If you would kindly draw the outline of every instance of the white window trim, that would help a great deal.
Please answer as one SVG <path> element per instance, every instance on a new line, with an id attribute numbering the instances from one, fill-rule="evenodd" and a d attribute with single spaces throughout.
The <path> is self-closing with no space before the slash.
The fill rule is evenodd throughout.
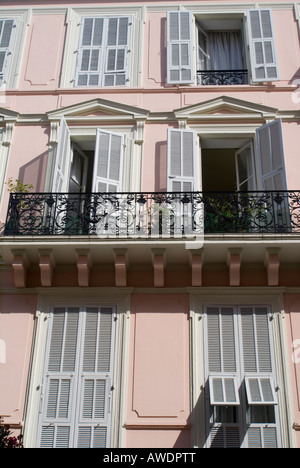
<path id="1" fill-rule="evenodd" d="M 129 80 L 126 87 L 136 87 L 141 86 L 142 74 L 142 57 L 143 29 L 144 11 L 143 7 L 129 7 L 111 6 L 111 7 L 77 8 L 69 8 L 67 15 L 67 32 L 65 46 L 61 81 L 60 88 L 72 88 L 75 86 L 76 72 L 76 68 L 79 50 L 78 48 L 81 29 L 81 23 L 83 18 L 88 17 L 115 17 L 126 16 L 130 17 L 132 22 L 129 49 L 129 71 L 128 69 Z M 103 89 L 109 89 L 109 87 L 103 87 Z"/>
<path id="2" fill-rule="evenodd" d="M 17 10 L 9 9 L 1 9 L 0 14 L 0 19 L 14 19 L 15 23 L 13 30 L 11 39 L 10 48 L 12 51 L 11 55 L 9 58 L 5 76 L 4 79 L 4 89 L 13 89 L 17 87 L 19 74 L 22 62 L 22 59 L 25 42 L 25 37 L 27 30 L 31 17 L 31 9 L 15 9 Z"/>
<path id="3" fill-rule="evenodd" d="M 250 305 L 255 306 L 268 305 L 271 311 L 274 347 L 274 358 L 276 362 L 276 381 L 279 390 L 277 394 L 280 419 L 281 446 L 287 448 L 296 447 L 295 435 L 292 429 L 293 419 L 293 411 L 291 407 L 292 397 L 289 382 L 289 363 L 288 346 L 286 336 L 283 302 L 281 293 L 271 291 L 263 288 L 258 296 L 256 288 L 241 288 L 232 295 L 232 288 L 223 289 L 222 294 L 218 288 L 201 288 L 201 291 L 191 293 L 191 310 L 190 314 L 191 322 L 191 377 L 192 381 L 191 385 L 192 425 L 192 447 L 206 447 L 205 435 L 206 431 L 205 410 L 205 400 L 202 395 L 205 387 L 205 365 L 203 357 L 205 353 L 204 314 L 206 306 L 245 306 Z"/>
<path id="4" fill-rule="evenodd" d="M 246 53 L 245 60 L 248 72 L 249 81 L 248 86 L 253 85 L 252 73 L 249 38 L 247 22 L 247 12 L 252 9 L 270 9 L 272 14 L 272 9 L 275 8 L 273 4 L 271 4 L 264 8 L 260 7 L 257 3 L 243 5 L 239 4 L 215 5 L 213 7 L 207 4 L 203 5 L 188 5 L 172 7 L 173 6 L 162 7 L 168 11 L 177 11 L 184 10 L 189 11 L 192 15 L 192 24 L 194 33 L 192 36 L 192 46 L 194 54 L 194 70 L 197 70 L 197 36 L 196 18 L 202 16 L 207 18 L 218 17 L 225 15 L 239 16 L 243 24 L 241 29 L 243 40 L 244 49 Z M 298 10 L 295 5 L 281 3 L 283 4 L 276 4 L 276 10 L 292 10 L 295 8 L 297 19 L 299 23 L 300 12 L 300 6 Z M 197 84 L 197 74 L 194 73 L 194 84 L 167 84 L 170 86 L 202 86 Z M 160 7 L 154 7 L 148 6 L 147 11 L 161 11 Z M 273 80 L 263 80 L 261 81 L 255 80 L 255 84 L 259 83 L 264 84 Z M 276 47 L 275 48 L 275 62 L 277 65 L 277 70 L 279 75 L 278 67 L 278 63 Z M 280 81 L 280 77 L 279 79 L 272 81 Z M 248 85 L 241 85 L 244 87 Z"/>
<path id="5" fill-rule="evenodd" d="M 35 448 L 36 444 L 40 406 L 41 388 L 43 380 L 45 356 L 50 312 L 52 307 L 69 306 L 104 306 L 115 307 L 117 316 L 115 327 L 115 336 L 113 372 L 114 390 L 113 394 L 110 448 L 125 447 L 126 430 L 124 428 L 126 417 L 127 391 L 126 369 L 128 368 L 129 319 L 130 309 L 130 293 L 121 290 L 112 292 L 106 289 L 94 291 L 89 290 L 85 292 L 81 290 L 64 288 L 52 289 L 48 291 L 41 291 L 36 314 L 36 329 L 33 356 L 29 379 L 29 387 L 24 428 L 24 445 L 28 448 Z"/>

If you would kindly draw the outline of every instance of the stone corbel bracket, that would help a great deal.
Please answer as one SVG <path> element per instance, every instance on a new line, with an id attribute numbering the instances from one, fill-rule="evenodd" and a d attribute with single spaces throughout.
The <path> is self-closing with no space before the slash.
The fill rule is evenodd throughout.
<path id="1" fill-rule="evenodd" d="M 152 251 L 152 256 L 154 272 L 154 287 L 164 287 L 164 281 L 165 259 L 165 249 L 151 249 Z"/>
<path id="2" fill-rule="evenodd" d="M 90 255 L 90 251 L 86 249 L 78 249 L 77 251 L 76 249 L 77 259 L 78 283 L 79 287 L 88 287 L 89 285 L 90 275 L 90 271 L 92 264 L 91 258 Z"/>
<path id="3" fill-rule="evenodd" d="M 240 286 L 240 277 L 241 261 L 242 249 L 236 248 L 229 248 L 228 250 L 227 263 L 229 270 L 229 282 L 230 286 Z"/>
<path id="4" fill-rule="evenodd" d="M 27 277 L 27 273 L 29 265 L 28 259 L 25 250 L 19 249 L 16 249 L 12 250 L 13 259 L 12 264 L 14 274 L 14 278 L 15 286 L 18 288 L 24 288 L 26 287 Z"/>
<path id="5" fill-rule="evenodd" d="M 39 260 L 39 264 L 41 280 L 41 285 L 44 287 L 50 287 L 52 286 L 53 274 L 55 266 L 55 262 L 52 250 L 45 250 L 43 249 L 38 251 L 40 259 Z"/>
<path id="6" fill-rule="evenodd" d="M 114 249 L 115 263 L 115 286 L 118 287 L 126 287 L 127 285 L 127 270 L 128 266 L 127 253 L 127 249 Z"/>
<path id="7" fill-rule="evenodd" d="M 278 286 L 279 284 L 279 277 L 280 259 L 279 257 L 280 253 L 280 249 L 278 248 L 266 248 L 265 266 L 267 270 L 268 286 Z"/>

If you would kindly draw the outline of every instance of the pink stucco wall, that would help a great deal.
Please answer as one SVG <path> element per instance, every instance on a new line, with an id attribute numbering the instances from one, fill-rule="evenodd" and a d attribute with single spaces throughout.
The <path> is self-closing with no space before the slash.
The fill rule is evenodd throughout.
<path id="1" fill-rule="evenodd" d="M 190 411 L 189 394 L 189 302 L 188 294 L 176 294 L 168 295 L 164 294 L 148 295 L 132 295 L 131 312 L 130 366 L 129 371 L 128 406 L 126 424 L 127 430 L 127 447 L 150 446 L 177 446 L 189 446 L 190 441 L 189 420 Z M 167 431 L 167 440 L 161 437 L 160 427 L 164 427 Z M 145 435 L 144 430 L 147 430 L 147 439 Z"/>
<path id="2" fill-rule="evenodd" d="M 10 424 L 19 425 L 24 419 L 24 405 L 28 379 L 28 371 L 32 348 L 32 342 L 34 326 L 34 320 L 37 303 L 37 297 L 32 295 L 24 295 L 0 295 L 0 402 L 0 415 L 6 416 L 5 421 Z"/>
<path id="3" fill-rule="evenodd" d="M 293 423 L 298 430 L 295 431 L 296 445 L 298 448 L 300 445 L 300 294 L 284 294 L 284 305 L 287 321 L 286 326 L 287 332 L 288 348 L 287 353 L 289 365 L 290 375 L 292 383 L 291 387 L 292 405 L 292 410 L 294 418 Z"/>

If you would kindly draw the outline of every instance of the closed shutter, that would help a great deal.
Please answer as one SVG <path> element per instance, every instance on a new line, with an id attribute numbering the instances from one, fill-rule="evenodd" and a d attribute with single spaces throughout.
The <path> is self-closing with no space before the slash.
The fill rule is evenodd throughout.
<path id="1" fill-rule="evenodd" d="M 192 131 L 186 130 L 168 129 L 168 145 L 167 184 L 167 190 L 174 192 L 191 192 L 194 190 L 195 182 L 195 169 L 196 147 L 196 134 Z"/>
<path id="2" fill-rule="evenodd" d="M 76 77 L 76 86 L 123 86 L 127 84 L 128 80 L 130 28 L 130 17 L 90 17 L 83 19 L 80 38 Z"/>
<path id="3" fill-rule="evenodd" d="M 185 84 L 194 83 L 194 73 L 192 45 L 193 31 L 192 20 L 192 16 L 191 12 L 185 11 L 169 11 L 167 14 L 167 83 L 172 84 Z"/>
<path id="4" fill-rule="evenodd" d="M 107 43 L 105 61 L 104 82 L 104 86 L 123 86 L 127 84 L 128 76 L 128 57 L 129 35 L 129 17 L 119 18 L 109 18 L 108 20 Z"/>
<path id="5" fill-rule="evenodd" d="M 94 164 L 93 183 L 93 192 L 99 193 L 114 192 L 119 192 L 121 187 L 123 164 L 123 135 L 113 133 L 101 129 L 97 129 L 97 133 Z"/>
<path id="6" fill-rule="evenodd" d="M 81 32 L 77 76 L 77 80 L 76 84 L 79 86 L 99 86 L 101 77 L 102 56 L 103 46 L 103 40 L 104 18 L 84 18 Z"/>
<path id="7" fill-rule="evenodd" d="M 71 164 L 71 151 L 70 132 L 67 124 L 63 116 L 60 122 L 59 135 L 57 147 L 56 152 L 55 161 L 52 179 L 52 193 L 62 193 L 68 191 L 69 181 L 70 168 Z"/>
<path id="8" fill-rule="evenodd" d="M 271 10 L 258 10 L 253 9 L 248 11 L 247 16 L 250 51 L 252 75 L 253 82 L 275 81 L 279 81 L 279 75 L 273 27 L 272 20 L 272 14 Z"/>
<path id="9" fill-rule="evenodd" d="M 8 60 L 11 49 L 10 51 L 12 36 L 13 28 L 15 24 L 14 19 L 0 19 L 0 87 L 5 80 L 5 77 L 8 64 Z"/>
<path id="10" fill-rule="evenodd" d="M 260 167 L 261 182 L 263 190 L 286 190 L 287 185 L 286 183 L 286 179 L 283 144 L 281 119 L 278 119 L 257 129 L 256 133 Z"/>
<path id="11" fill-rule="evenodd" d="M 76 308 L 54 308 L 51 318 L 51 326 L 49 330 L 49 344 L 47 353 L 39 429 L 38 446 L 44 448 L 96 447 L 103 448 L 109 444 L 110 430 L 110 408 L 112 368 L 113 323 L 113 310 L 110 306 L 105 308 L 93 307 L 82 309 Z"/>

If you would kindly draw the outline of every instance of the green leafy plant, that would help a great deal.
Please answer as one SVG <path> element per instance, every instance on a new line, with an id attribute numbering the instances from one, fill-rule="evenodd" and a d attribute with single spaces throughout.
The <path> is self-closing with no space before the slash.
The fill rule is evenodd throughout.
<path id="1" fill-rule="evenodd" d="M 32 184 L 24 184 L 18 179 L 13 180 L 13 178 L 9 178 L 7 182 L 5 182 L 8 188 L 8 192 L 13 193 L 29 193 L 31 189 L 33 189 L 34 188 Z"/>
<path id="2" fill-rule="evenodd" d="M 3 419 L 0 415 L 0 448 L 23 448 L 22 434 L 16 437 L 11 435 L 13 433 L 11 433 L 9 425 L 5 424 L 4 425 Z"/>

